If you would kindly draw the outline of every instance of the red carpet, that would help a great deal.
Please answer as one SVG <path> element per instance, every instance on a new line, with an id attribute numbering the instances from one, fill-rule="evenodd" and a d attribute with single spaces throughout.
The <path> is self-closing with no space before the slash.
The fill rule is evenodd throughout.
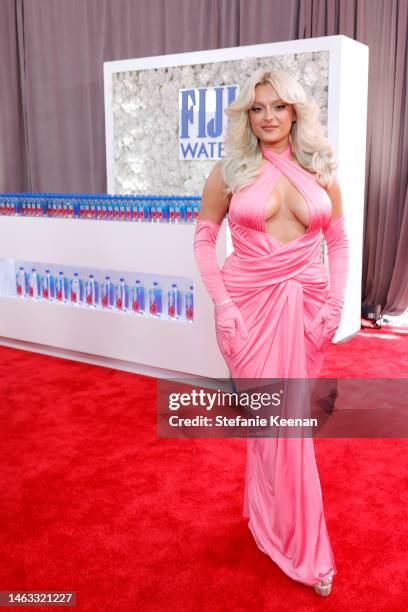
<path id="1" fill-rule="evenodd" d="M 315 443 L 325 505 L 325 512 L 338 572 L 330 598 L 318 598 L 310 588 L 290 580 L 257 547 L 241 514 L 245 463 L 245 440 L 165 440 L 156 438 L 155 381 L 151 378 L 7 348 L 0 347 L 1 423 L 0 590 L 72 590 L 77 592 L 77 609 L 84 612 L 177 611 L 236 611 L 337 610 L 392 611 L 405 610 L 408 536 L 406 529 L 408 441 L 397 439 L 315 439 Z M 406 376 L 407 337 L 367 331 L 328 351 L 322 376 Z"/>

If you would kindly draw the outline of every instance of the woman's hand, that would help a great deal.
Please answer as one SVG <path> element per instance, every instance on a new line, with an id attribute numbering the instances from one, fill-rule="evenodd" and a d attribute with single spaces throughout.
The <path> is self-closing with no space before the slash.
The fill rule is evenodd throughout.
<path id="1" fill-rule="evenodd" d="M 232 301 L 224 305 L 216 306 L 214 312 L 216 333 L 220 348 L 223 353 L 229 356 L 234 355 L 238 350 L 238 345 L 241 339 L 245 341 L 248 337 L 247 330 L 242 316 L 237 306 Z"/>
<path id="2" fill-rule="evenodd" d="M 324 352 L 330 345 L 340 323 L 341 317 L 341 311 L 332 304 L 331 304 L 329 299 L 319 311 L 310 326 L 309 331 L 312 340 L 318 350 Z"/>

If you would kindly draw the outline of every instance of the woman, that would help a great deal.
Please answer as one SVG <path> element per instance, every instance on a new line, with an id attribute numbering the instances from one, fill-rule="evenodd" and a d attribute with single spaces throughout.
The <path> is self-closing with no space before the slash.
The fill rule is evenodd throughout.
<path id="1" fill-rule="evenodd" d="M 217 341 L 233 379 L 314 378 L 318 376 L 325 350 L 330 343 L 340 322 L 348 268 L 348 241 L 345 233 L 340 188 L 334 175 L 335 163 L 331 147 L 318 120 L 317 107 L 313 100 L 308 99 L 299 83 L 284 71 L 269 72 L 260 69 L 246 82 L 235 101 L 225 110 L 229 118 L 226 140 L 226 156 L 216 163 L 205 184 L 194 240 L 195 257 L 204 283 L 213 301 Z M 247 465 L 243 514 L 259 548 L 273 559 L 284 572 L 295 580 L 312 586 L 318 595 L 327 595 L 331 592 L 332 578 L 337 573 L 327 531 L 312 437 L 247 438 Z M 220 270 L 217 264 L 215 246 L 221 222 L 227 212 L 234 249 Z M 330 286 L 321 252 L 321 228 L 328 247 Z"/>

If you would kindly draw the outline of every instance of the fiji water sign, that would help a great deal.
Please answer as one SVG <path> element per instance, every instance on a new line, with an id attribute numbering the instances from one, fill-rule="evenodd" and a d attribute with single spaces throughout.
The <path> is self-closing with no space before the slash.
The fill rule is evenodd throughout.
<path id="1" fill-rule="evenodd" d="M 223 110 L 234 101 L 237 95 L 238 85 L 228 85 L 215 87 L 204 87 L 192 89 L 183 89 L 179 91 L 179 160 L 214 160 L 223 158 L 224 132 L 227 118 Z"/>

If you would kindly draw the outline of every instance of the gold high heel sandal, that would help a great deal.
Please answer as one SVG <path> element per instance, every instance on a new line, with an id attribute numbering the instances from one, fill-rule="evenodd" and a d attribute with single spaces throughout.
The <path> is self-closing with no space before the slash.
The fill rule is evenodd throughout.
<path id="1" fill-rule="evenodd" d="M 313 585 L 313 588 L 316 593 L 317 594 L 321 596 L 326 596 L 330 595 L 332 587 L 332 578 L 334 577 L 329 577 L 329 578 L 319 582 Z"/>

